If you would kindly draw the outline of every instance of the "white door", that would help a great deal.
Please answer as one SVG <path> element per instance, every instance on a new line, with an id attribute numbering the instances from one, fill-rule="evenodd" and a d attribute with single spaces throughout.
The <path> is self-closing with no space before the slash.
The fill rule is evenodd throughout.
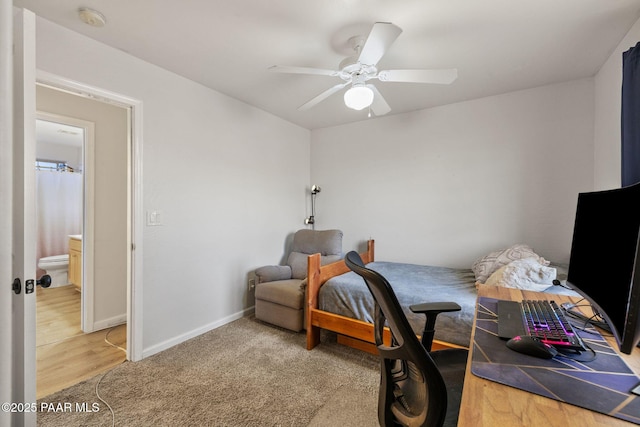
<path id="1" fill-rule="evenodd" d="M 0 404 L 11 401 L 12 382 L 4 379 L 11 378 L 12 366 L 11 354 L 12 332 L 11 328 L 12 318 L 11 304 L 12 300 L 12 292 L 8 291 L 13 280 L 12 271 L 12 222 L 11 218 L 12 212 L 11 196 L 12 192 L 12 117 L 13 103 L 11 98 L 12 88 L 12 2 L 3 0 L 0 4 L 0 280 L 1 284 L 0 291 L 0 379 Z M 0 426 L 9 425 L 12 415 L 3 407 L 0 411 Z"/>
<path id="2" fill-rule="evenodd" d="M 11 228 L 2 232 L 3 257 L 10 252 L 11 262 L 8 266 L 9 274 L 4 273 L 4 262 L 2 278 L 3 283 L 0 303 L 3 309 L 10 305 L 9 332 L 2 335 L 0 365 L 3 374 L 1 382 L 10 386 L 8 397 L 5 384 L 1 386 L 3 408 L 0 414 L 0 425 L 35 426 L 37 413 L 33 412 L 36 396 L 35 329 L 35 274 L 36 270 L 35 249 L 35 176 L 34 172 L 35 144 L 35 15 L 29 11 L 20 10 L 13 17 L 13 116 L 12 141 L 3 140 L 1 148 L 2 166 L 8 166 L 9 172 L 2 172 L 1 180 L 13 184 L 3 185 L 2 205 L 10 205 L 8 209 L 3 207 L 3 224 Z M 13 12 L 11 2 L 2 1 L 0 16 L 5 27 Z M 19 281 L 21 289 L 15 291 L 7 284 Z M 3 127 L 10 126 L 7 114 L 3 111 Z M 7 58 L 11 64 L 11 55 L 2 50 L 2 63 Z M 11 377 L 11 382 L 3 379 Z M 8 370 L 8 377 L 3 376 Z M 10 299 L 7 305 L 7 294 Z"/>

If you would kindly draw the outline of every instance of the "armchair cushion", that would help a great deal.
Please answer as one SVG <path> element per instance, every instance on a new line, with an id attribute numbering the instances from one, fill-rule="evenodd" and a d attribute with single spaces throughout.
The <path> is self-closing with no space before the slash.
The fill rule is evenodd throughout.
<path id="1" fill-rule="evenodd" d="M 291 267 L 291 277 L 297 279 L 303 279 L 307 277 L 308 261 L 308 256 L 311 254 L 296 252 L 291 252 L 288 259 L 288 263 Z M 339 255 L 321 255 L 321 266 L 332 262 L 338 261 L 343 258 L 341 254 Z"/>
<path id="2" fill-rule="evenodd" d="M 292 245 L 292 251 L 310 254 L 320 253 L 322 255 L 339 255 L 342 251 L 342 241 L 343 233 L 339 230 L 314 230 L 302 229 L 295 233 Z"/>
<path id="3" fill-rule="evenodd" d="M 292 251 L 288 257 L 287 264 L 291 266 L 292 273 L 291 278 L 304 279 L 307 275 L 307 258 L 309 254 L 321 253 L 321 264 L 325 264 L 342 259 L 342 241 L 343 233 L 339 230 L 324 230 L 320 231 L 303 229 L 299 230 L 295 233 L 292 245 Z"/>
<path id="4" fill-rule="evenodd" d="M 268 282 L 282 280 L 287 280 L 292 278 L 292 268 L 288 265 L 281 266 L 279 265 L 273 265 L 271 266 L 267 266 L 261 267 L 255 270 L 255 274 L 257 279 L 256 283 Z"/>
<path id="5" fill-rule="evenodd" d="M 288 280 L 284 280 L 264 283 L 256 287 L 256 298 L 295 309 L 302 309 L 304 302 L 304 294 L 301 280 L 295 279 L 290 279 Z"/>

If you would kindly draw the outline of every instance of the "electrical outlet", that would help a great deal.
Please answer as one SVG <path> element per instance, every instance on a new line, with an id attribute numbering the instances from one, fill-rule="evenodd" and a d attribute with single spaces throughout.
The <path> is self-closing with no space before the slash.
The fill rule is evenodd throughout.
<path id="1" fill-rule="evenodd" d="M 256 279 L 252 278 L 248 280 L 248 289 L 249 291 L 253 291 L 255 288 L 255 280 Z"/>

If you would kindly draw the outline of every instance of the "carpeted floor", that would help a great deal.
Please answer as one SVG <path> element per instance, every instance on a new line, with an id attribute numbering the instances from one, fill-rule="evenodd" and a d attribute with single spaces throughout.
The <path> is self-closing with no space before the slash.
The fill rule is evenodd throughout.
<path id="1" fill-rule="evenodd" d="M 305 333 L 294 333 L 264 324 L 252 318 L 243 318 L 138 362 L 125 362 L 109 372 L 39 400 L 38 426 L 44 426 L 206 426 L 377 426 L 377 398 L 379 379 L 378 357 L 339 345 L 331 334 L 324 334 L 322 344 L 313 350 L 305 350 Z"/>

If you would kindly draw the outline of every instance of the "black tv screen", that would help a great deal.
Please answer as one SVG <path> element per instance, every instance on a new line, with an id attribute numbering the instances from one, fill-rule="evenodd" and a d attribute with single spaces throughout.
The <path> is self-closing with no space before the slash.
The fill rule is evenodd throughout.
<path id="1" fill-rule="evenodd" d="M 586 298 L 604 318 L 610 327 L 622 352 L 630 354 L 640 339 L 640 279 L 638 253 L 640 222 L 640 183 L 632 186 L 612 190 L 584 193 L 579 194 L 578 199 L 567 281 L 569 286 Z"/>

